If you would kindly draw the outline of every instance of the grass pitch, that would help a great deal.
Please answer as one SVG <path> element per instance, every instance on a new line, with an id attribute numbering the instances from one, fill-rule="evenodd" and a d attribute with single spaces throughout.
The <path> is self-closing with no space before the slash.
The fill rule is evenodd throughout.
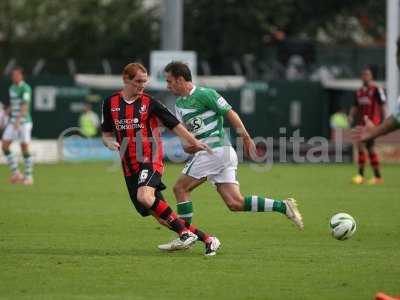
<path id="1" fill-rule="evenodd" d="M 239 170 L 242 193 L 246 195 L 257 194 L 279 199 L 291 196 L 298 200 L 305 222 L 305 232 L 300 232 L 284 217 L 276 213 L 233 213 L 228 210 L 210 185 L 206 184 L 193 193 L 195 212 L 194 220 L 197 225 L 219 237 L 224 246 L 216 257 L 203 257 L 203 245 L 199 243 L 189 251 L 169 253 L 158 252 L 156 246 L 174 237 L 172 233 L 162 228 L 150 218 L 141 218 L 130 203 L 120 170 L 110 170 L 110 164 L 103 163 L 38 165 L 35 170 L 35 186 L 29 187 L 8 185 L 8 171 L 5 166 L 0 166 L 0 299 L 241 299 L 372 299 L 375 292 L 383 290 L 390 294 L 400 294 L 400 166 L 384 166 L 385 185 L 379 186 L 352 186 L 348 181 L 356 167 L 349 165 L 277 165 L 268 173 L 256 173 L 247 165 L 242 165 Z M 347 212 L 355 217 L 359 229 L 350 241 L 337 241 L 330 236 L 328 226 L 329 219 L 335 212 Z M 170 203 L 174 203 L 171 187 L 182 166 L 169 164 L 164 177 L 168 189 L 164 194 Z"/>

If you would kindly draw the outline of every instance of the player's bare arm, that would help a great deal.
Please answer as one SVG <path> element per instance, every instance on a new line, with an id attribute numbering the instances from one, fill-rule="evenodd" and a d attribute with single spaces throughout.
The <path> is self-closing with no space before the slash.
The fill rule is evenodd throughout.
<path id="1" fill-rule="evenodd" d="M 350 110 L 348 118 L 348 121 L 351 127 L 352 123 L 353 125 L 354 119 L 355 117 L 358 112 L 358 108 L 357 107 L 353 105 Z"/>
<path id="2" fill-rule="evenodd" d="M 120 146 L 118 142 L 115 140 L 114 135 L 112 132 L 103 132 L 102 135 L 102 140 L 104 145 L 108 148 L 113 151 L 119 151 Z"/>
<path id="3" fill-rule="evenodd" d="M 9 105 L 5 105 L 4 107 L 4 111 L 7 116 L 9 116 L 11 113 L 11 106 Z"/>
<path id="4" fill-rule="evenodd" d="M 388 118 L 390 115 L 387 103 L 386 102 L 382 104 L 382 114 L 384 119 Z"/>
<path id="5" fill-rule="evenodd" d="M 256 151 L 256 147 L 254 142 L 249 134 L 240 118 L 236 112 L 232 109 L 231 109 L 225 115 L 229 122 L 243 140 L 243 142 L 245 149 L 244 149 L 247 156 L 255 155 Z"/>
<path id="6" fill-rule="evenodd" d="M 179 124 L 173 128 L 173 132 L 182 139 L 183 147 L 186 153 L 194 153 L 200 151 L 206 150 L 207 151 L 211 151 L 207 145 L 197 140 L 182 124 Z"/>
<path id="7" fill-rule="evenodd" d="M 398 124 L 394 116 L 392 115 L 387 118 L 384 121 L 381 125 L 377 126 L 374 125 L 371 120 L 368 119 L 368 117 L 365 117 L 365 126 L 361 126 L 356 128 L 353 133 L 354 138 L 357 140 L 362 141 L 364 142 L 386 134 L 391 132 L 397 129 L 398 128 Z"/>

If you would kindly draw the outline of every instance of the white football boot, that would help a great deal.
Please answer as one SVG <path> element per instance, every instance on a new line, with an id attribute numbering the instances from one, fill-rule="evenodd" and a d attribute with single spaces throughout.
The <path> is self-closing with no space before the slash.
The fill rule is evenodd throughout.
<path id="1" fill-rule="evenodd" d="M 179 238 L 175 239 L 170 242 L 166 244 L 164 244 L 158 245 L 158 249 L 164 251 L 172 251 L 189 249 L 190 248 L 194 245 L 198 238 L 197 235 L 196 235 L 191 232 L 186 232 Z"/>
<path id="2" fill-rule="evenodd" d="M 206 244 L 206 249 L 205 256 L 215 256 L 217 252 L 221 245 L 220 241 L 215 237 L 210 237 L 211 241 L 207 243 Z"/>
<path id="3" fill-rule="evenodd" d="M 298 209 L 297 205 L 296 200 L 292 198 L 289 198 L 283 201 L 285 203 L 286 207 L 286 215 L 289 219 L 293 221 L 296 226 L 301 230 L 304 230 L 304 225 L 302 220 L 302 216 Z"/>

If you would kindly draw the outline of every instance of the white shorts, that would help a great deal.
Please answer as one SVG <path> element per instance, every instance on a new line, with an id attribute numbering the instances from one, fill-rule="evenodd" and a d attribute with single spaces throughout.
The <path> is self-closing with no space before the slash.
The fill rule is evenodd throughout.
<path id="1" fill-rule="evenodd" d="M 208 180 L 212 183 L 233 183 L 238 184 L 236 177 L 236 173 L 238 162 L 237 154 L 231 146 L 224 146 L 222 147 L 214 148 L 212 154 L 207 153 L 206 151 L 202 151 L 195 154 L 193 158 L 187 163 L 182 171 L 183 174 L 199 179 L 207 177 Z"/>
<path id="2" fill-rule="evenodd" d="M 14 125 L 10 123 L 6 126 L 2 138 L 4 140 L 10 141 L 14 141 L 18 140 L 23 143 L 29 143 L 31 140 L 32 123 L 25 123 L 21 124 L 19 128 L 15 129 Z"/>

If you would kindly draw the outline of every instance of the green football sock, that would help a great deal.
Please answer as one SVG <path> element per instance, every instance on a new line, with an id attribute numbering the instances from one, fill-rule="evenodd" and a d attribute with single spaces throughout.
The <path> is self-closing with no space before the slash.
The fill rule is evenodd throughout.
<path id="1" fill-rule="evenodd" d="M 257 196 L 246 196 L 244 200 L 244 206 L 243 211 L 260 212 L 276 211 L 285 214 L 286 212 L 286 206 L 284 202 L 280 200 L 276 200 Z"/>
<path id="2" fill-rule="evenodd" d="M 190 201 L 180 202 L 182 203 L 177 203 L 177 208 L 178 216 L 183 219 L 190 224 L 191 224 L 193 215 L 193 206 L 191 201 L 189 200 Z"/>

